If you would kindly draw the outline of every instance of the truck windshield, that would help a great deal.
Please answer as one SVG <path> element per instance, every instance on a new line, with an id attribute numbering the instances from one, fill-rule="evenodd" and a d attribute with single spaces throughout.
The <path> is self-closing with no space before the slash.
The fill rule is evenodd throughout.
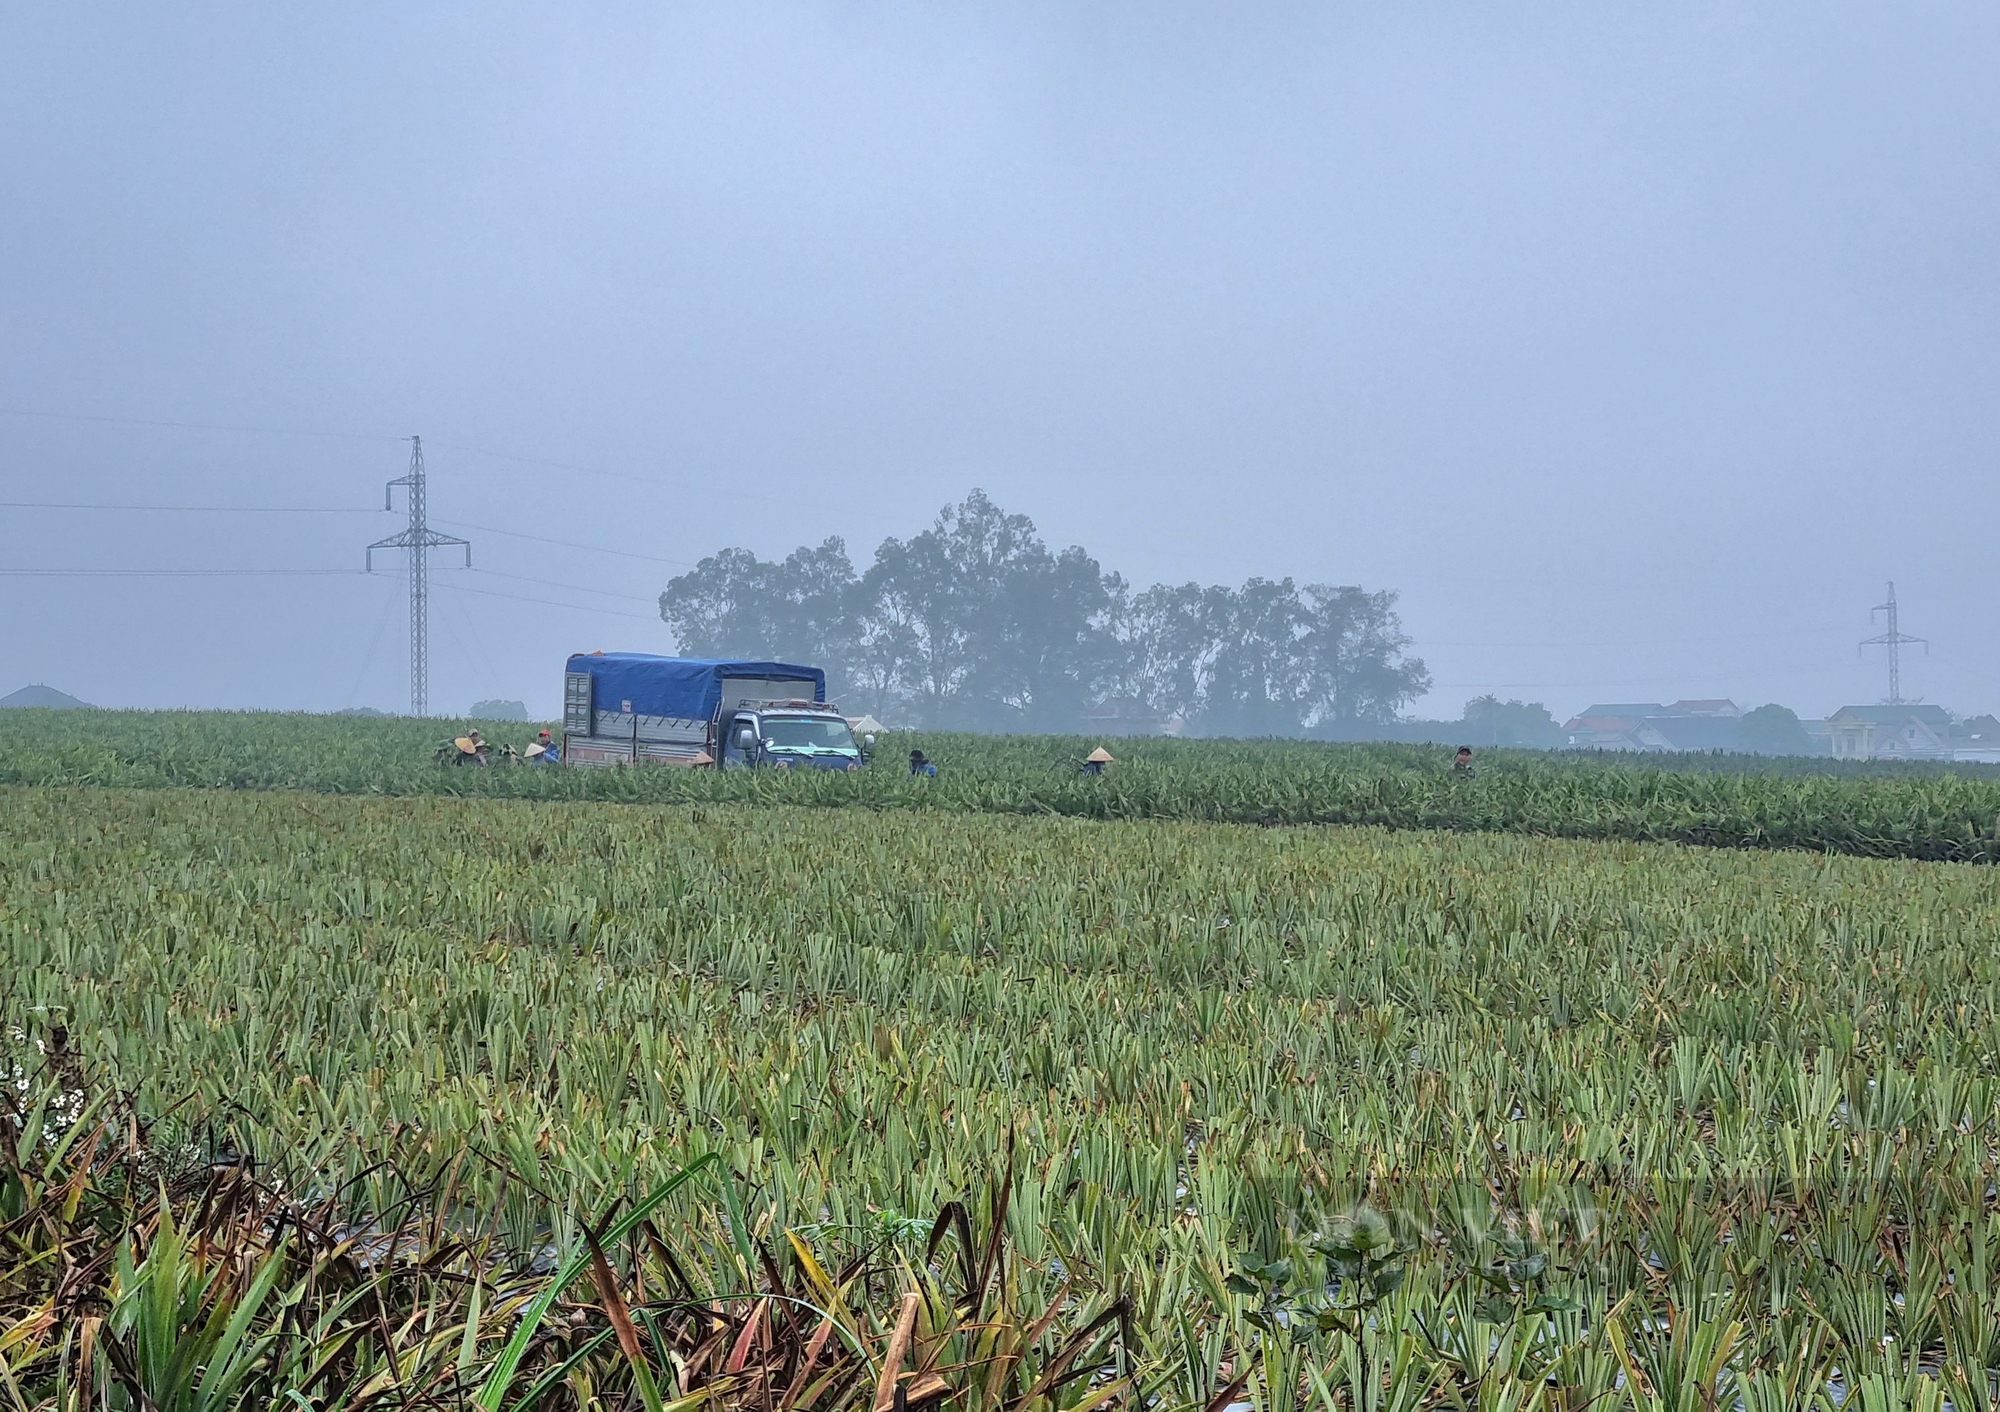
<path id="1" fill-rule="evenodd" d="M 844 719 L 819 717 L 767 717 L 762 720 L 763 737 L 769 746 L 781 749 L 800 749 L 811 748 L 846 751 L 856 751 L 852 732 Z"/>

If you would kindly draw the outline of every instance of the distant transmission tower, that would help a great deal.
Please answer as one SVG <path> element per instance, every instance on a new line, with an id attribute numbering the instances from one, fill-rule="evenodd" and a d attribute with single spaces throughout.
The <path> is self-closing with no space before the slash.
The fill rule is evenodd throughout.
<path id="1" fill-rule="evenodd" d="M 388 482 L 385 488 L 385 510 L 393 508 L 393 488 L 406 487 L 409 522 L 406 531 L 368 545 L 368 570 L 372 572 L 372 553 L 378 549 L 400 548 L 406 550 L 410 605 L 410 709 L 413 716 L 427 715 L 428 673 L 427 650 L 427 552 L 431 547 L 464 546 L 466 567 L 471 567 L 470 541 L 435 532 L 428 527 L 425 472 L 420 437 L 413 435 L 410 469 L 404 477 Z"/>
<path id="2" fill-rule="evenodd" d="M 1860 643 L 1861 648 L 1873 645 L 1885 646 L 1887 650 L 1889 685 L 1888 705 L 1903 705 L 1900 684 L 1900 646 L 1907 644 L 1923 644 L 1928 652 L 1927 640 L 1902 634 L 1899 630 L 1898 607 L 1894 585 L 1892 580 L 1887 587 L 1886 602 L 1871 609 L 1871 623 L 1878 613 L 1886 615 L 1886 632 Z"/>

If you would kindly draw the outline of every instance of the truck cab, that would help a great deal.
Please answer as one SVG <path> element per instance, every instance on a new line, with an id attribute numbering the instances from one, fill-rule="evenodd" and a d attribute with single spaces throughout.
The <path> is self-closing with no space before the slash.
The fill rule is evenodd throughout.
<path id="1" fill-rule="evenodd" d="M 728 718 L 718 759 L 724 767 L 765 764 L 781 768 L 852 770 L 863 765 L 863 755 L 845 718 L 824 703 L 801 700 L 744 703 Z"/>

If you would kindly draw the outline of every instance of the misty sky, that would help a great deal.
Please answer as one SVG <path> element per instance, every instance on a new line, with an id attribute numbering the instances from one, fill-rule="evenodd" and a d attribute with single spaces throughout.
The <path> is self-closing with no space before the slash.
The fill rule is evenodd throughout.
<path id="1" fill-rule="evenodd" d="M 1139 583 L 1267 576 L 1392 588 L 1437 686 L 1416 712 L 1449 717 L 1480 691 L 1547 701 L 1560 719 L 1592 700 L 1777 699 L 1810 716 L 1885 693 L 1880 655 L 1856 653 L 1888 578 L 1931 653 L 1905 659 L 1905 692 L 1964 711 L 2000 709 L 1992 550 L 2000 504 L 2000 6 L 1787 5 L 1337 5 L 11 6 L 0 12 L 0 493 L 7 502 L 334 507 L 370 513 L 281 515 L 0 508 L 0 693 L 40 680 L 104 705 L 397 709 L 407 701 L 405 591 L 394 555 L 377 573 L 63 578 L 25 569 L 360 569 L 363 545 L 400 527 L 380 498 L 422 433 L 439 527 L 475 540 L 477 572 L 436 574 L 432 709 L 503 695 L 553 714 L 570 650 L 672 650 L 652 603 L 668 575 L 724 544 L 774 555 L 839 532 L 858 562 L 976 486 Z"/>

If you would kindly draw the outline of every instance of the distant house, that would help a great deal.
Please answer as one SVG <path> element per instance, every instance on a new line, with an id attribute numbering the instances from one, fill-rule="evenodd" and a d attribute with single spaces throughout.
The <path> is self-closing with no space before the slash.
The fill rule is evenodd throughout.
<path id="1" fill-rule="evenodd" d="M 1954 754 L 1950 715 L 1940 706 L 1920 704 L 1846 706 L 1826 718 L 1833 757 L 1839 759 L 1952 759 Z"/>
<path id="2" fill-rule="evenodd" d="M 23 708 L 38 707 L 54 709 L 89 709 L 91 704 L 45 685 L 33 684 L 24 687 L 0 699 L 0 708 Z"/>
<path id="3" fill-rule="evenodd" d="M 1740 739 L 1739 718 L 1733 715 L 1680 715 L 1664 714 L 1644 719 L 1636 733 L 1641 748 L 1654 751 L 1697 752 L 1736 749 Z"/>
<path id="4" fill-rule="evenodd" d="M 1740 719 L 1743 713 L 1732 700 L 1725 699 L 1685 699 L 1671 704 L 1663 709 L 1662 714 L 1671 717 L 1692 717 L 1735 720 Z"/>
<path id="5" fill-rule="evenodd" d="M 1659 703 L 1593 704 L 1563 726 L 1569 746 L 1582 749 L 1642 750 L 1650 748 L 1640 742 L 1638 732 L 1646 718 L 1660 715 L 1666 709 Z"/>
<path id="6" fill-rule="evenodd" d="M 1681 700 L 1666 706 L 1658 703 L 1595 704 L 1567 722 L 1563 728 L 1571 748 L 1653 752 L 1706 751 L 1737 748 L 1741 710 L 1731 701 L 1724 699 Z"/>
<path id="7" fill-rule="evenodd" d="M 1681 752 L 1698 752 L 1736 749 L 1740 739 L 1739 724 L 1742 712 L 1733 701 L 1726 699 L 1683 699 L 1664 707 L 1660 713 L 1643 721 L 1638 733 L 1641 744 L 1650 749 Z"/>

